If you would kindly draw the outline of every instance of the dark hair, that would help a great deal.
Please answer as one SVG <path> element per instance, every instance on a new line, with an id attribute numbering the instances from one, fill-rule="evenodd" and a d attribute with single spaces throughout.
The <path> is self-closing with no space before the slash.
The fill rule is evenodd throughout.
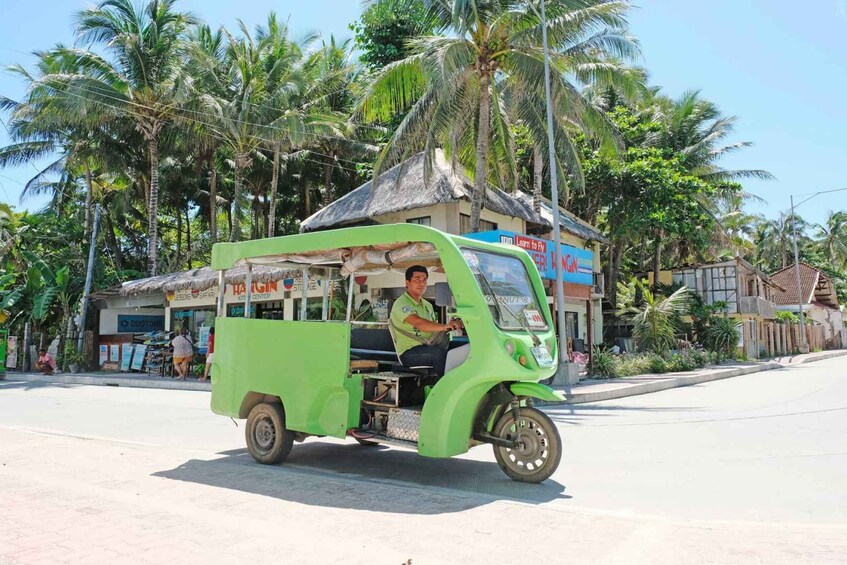
<path id="1" fill-rule="evenodd" d="M 410 267 L 405 271 L 405 280 L 410 281 L 415 273 L 422 273 L 428 277 L 428 271 L 424 266 L 420 265 L 414 265 Z"/>
<path id="2" fill-rule="evenodd" d="M 41 348 L 37 351 L 40 353 L 44 352 L 45 354 L 47 351 L 47 349 L 45 348 Z"/>
<path id="3" fill-rule="evenodd" d="M 210 327 L 209 333 L 212 335 L 214 335 L 215 331 L 215 329 L 213 325 L 212 327 Z"/>

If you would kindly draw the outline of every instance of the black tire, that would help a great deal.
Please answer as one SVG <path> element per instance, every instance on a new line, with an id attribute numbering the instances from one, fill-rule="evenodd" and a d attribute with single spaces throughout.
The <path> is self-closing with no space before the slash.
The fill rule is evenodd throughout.
<path id="1" fill-rule="evenodd" d="M 285 420 L 283 407 L 279 404 L 262 403 L 254 407 L 249 413 L 245 433 L 248 452 L 258 462 L 264 464 L 276 464 L 282 462 L 289 454 L 293 444 L 294 434 L 285 428 Z"/>
<path id="2" fill-rule="evenodd" d="M 555 425 L 546 414 L 534 408 L 521 408 L 517 424 L 514 420 L 511 411 L 506 411 L 494 427 L 494 435 L 498 438 L 521 441 L 523 447 L 515 449 L 493 446 L 496 460 L 501 469 L 512 479 L 519 482 L 540 483 L 548 478 L 556 471 L 561 459 L 562 450 L 561 439 Z"/>

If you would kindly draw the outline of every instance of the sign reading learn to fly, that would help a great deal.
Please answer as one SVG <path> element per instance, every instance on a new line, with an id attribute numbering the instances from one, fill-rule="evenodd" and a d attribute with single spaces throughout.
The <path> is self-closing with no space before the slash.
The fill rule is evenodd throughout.
<path id="1" fill-rule="evenodd" d="M 550 279 L 555 279 L 554 242 L 503 230 L 492 231 L 465 234 L 465 237 L 493 243 L 506 243 L 523 248 L 531 256 L 543 278 Z M 563 266 L 563 281 L 572 283 L 586 285 L 593 285 L 593 252 L 581 249 L 560 243 Z"/>

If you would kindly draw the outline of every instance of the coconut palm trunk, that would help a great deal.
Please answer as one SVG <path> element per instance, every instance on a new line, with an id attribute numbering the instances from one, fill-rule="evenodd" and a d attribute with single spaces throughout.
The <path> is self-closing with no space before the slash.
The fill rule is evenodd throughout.
<path id="1" fill-rule="evenodd" d="M 116 270 L 121 272 L 123 259 L 120 246 L 118 242 L 113 223 L 109 213 L 105 213 L 102 218 L 104 225 L 104 232 L 108 246 L 112 252 Z"/>
<path id="2" fill-rule="evenodd" d="M 325 186 L 324 201 L 324 205 L 326 206 L 332 203 L 334 199 L 332 183 L 332 173 L 334 157 L 334 153 L 330 151 L 325 160 L 324 165 L 324 182 Z"/>
<path id="3" fill-rule="evenodd" d="M 84 232 L 88 233 L 91 224 L 93 193 L 93 186 L 92 173 L 89 165 L 86 161 L 85 168 L 86 194 L 85 207 L 85 215 Z"/>
<path id="4" fill-rule="evenodd" d="M 212 167 L 210 173 L 210 200 L 209 205 L 210 217 L 209 221 L 210 229 L 210 239 L 213 244 L 217 242 L 217 171 L 212 160 Z"/>
<path id="5" fill-rule="evenodd" d="M 476 162 L 474 184 L 474 189 L 471 206 L 470 232 L 478 232 L 482 205 L 484 198 L 488 167 L 487 163 L 490 140 L 490 94 L 489 89 L 490 75 L 485 69 L 480 76 L 480 91 L 478 127 L 476 150 Z"/>
<path id="6" fill-rule="evenodd" d="M 533 185 L 533 209 L 536 213 L 540 213 L 541 209 L 543 170 L 543 157 L 541 148 L 537 145 L 533 151 L 534 184 Z"/>
<path id="7" fill-rule="evenodd" d="M 311 188 L 304 175 L 303 183 L 304 197 L 304 219 L 309 217 L 311 214 Z"/>
<path id="8" fill-rule="evenodd" d="M 270 192 L 268 218 L 267 237 L 275 237 L 276 208 L 276 203 L 278 188 L 278 184 L 280 161 L 280 148 L 278 144 L 275 143 L 273 159 L 273 167 Z"/>
<path id="9" fill-rule="evenodd" d="M 190 209 L 190 203 L 186 202 L 185 214 L 186 236 L 186 252 L 187 268 L 192 270 L 192 241 L 191 232 Z"/>
<path id="10" fill-rule="evenodd" d="M 150 168 L 150 188 L 148 210 L 148 274 L 154 277 L 157 273 L 158 251 L 158 208 L 159 186 L 159 173 L 158 169 L 159 165 L 158 143 L 155 136 L 151 136 L 148 141 L 151 170 Z"/>
<path id="11" fill-rule="evenodd" d="M 175 266 L 178 271 L 181 265 L 182 257 L 182 252 L 181 254 L 182 246 L 182 217 L 181 213 L 177 208 L 176 217 L 176 253 Z"/>
<path id="12" fill-rule="evenodd" d="M 232 224 L 229 240 L 231 242 L 239 241 L 241 238 L 241 222 L 243 213 L 241 207 L 243 188 L 243 171 L 249 164 L 249 158 L 243 154 L 237 154 L 235 161 L 235 182 L 234 184 Z"/>
<path id="13" fill-rule="evenodd" d="M 659 276 L 661 268 L 661 253 L 662 243 L 661 232 L 657 231 L 655 235 L 653 259 L 653 288 L 654 293 L 658 287 L 659 281 Z"/>

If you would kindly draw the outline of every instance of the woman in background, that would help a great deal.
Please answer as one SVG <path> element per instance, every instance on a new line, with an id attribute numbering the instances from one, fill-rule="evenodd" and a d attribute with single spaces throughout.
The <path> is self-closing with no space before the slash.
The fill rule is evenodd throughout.
<path id="1" fill-rule="evenodd" d="M 208 337 L 207 346 L 207 351 L 205 369 L 203 377 L 199 379 L 200 382 L 207 380 L 213 362 L 214 352 L 214 336 L 215 330 L 214 326 L 210 328 Z"/>

